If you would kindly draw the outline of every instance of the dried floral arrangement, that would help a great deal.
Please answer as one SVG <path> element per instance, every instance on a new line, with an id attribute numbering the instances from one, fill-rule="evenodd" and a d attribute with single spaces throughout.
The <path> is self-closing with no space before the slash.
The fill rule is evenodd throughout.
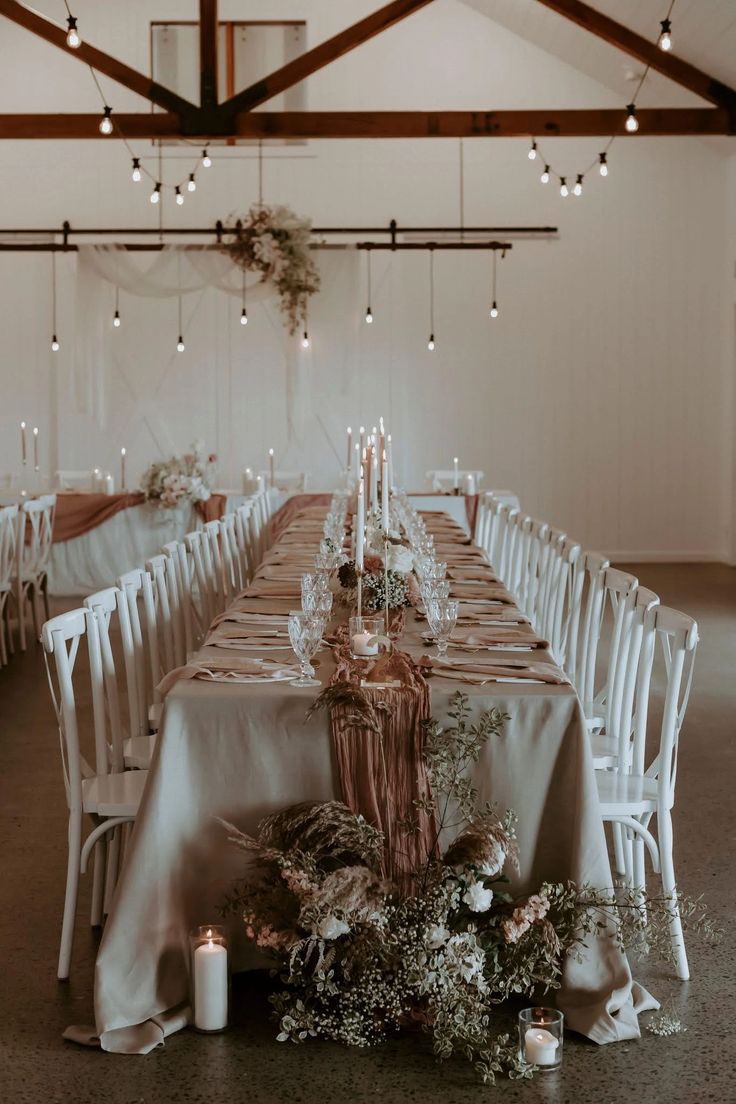
<path id="1" fill-rule="evenodd" d="M 558 988 L 566 956 L 580 956 L 585 938 L 602 932 L 622 946 L 671 956 L 668 927 L 674 901 L 630 891 L 614 894 L 583 885 L 545 883 L 533 894 L 515 899 L 504 871 L 516 862 L 514 815 L 499 816 L 490 805 L 478 809 L 478 795 L 467 775 L 488 741 L 499 737 L 507 718 L 497 710 L 486 711 L 472 724 L 468 699 L 458 692 L 448 709 L 449 725 L 428 722 L 424 758 L 433 798 L 425 803 L 436 814 L 437 834 L 425 864 L 413 872 L 413 890 L 403 894 L 381 874 L 385 842 L 381 833 L 341 803 L 301 804 L 264 819 L 253 837 L 227 824 L 232 842 L 248 856 L 248 876 L 236 884 L 224 908 L 243 916 L 248 937 L 274 957 L 281 988 L 271 996 L 281 1042 L 323 1038 L 361 1047 L 379 1043 L 390 1034 L 420 1023 L 432 1037 L 434 1053 L 442 1060 L 458 1053 L 470 1061 L 486 1083 L 502 1073 L 514 1078 L 531 1076 L 535 1068 L 521 1063 L 516 1040 L 494 1028 L 494 1007 L 513 994 L 534 994 Z M 373 703 L 355 687 L 324 704 L 349 706 L 348 723 L 379 725 Z M 700 901 L 678 900 L 684 926 L 716 939 Z M 440 840 L 456 829 L 454 842 L 442 849 Z M 400 825 L 405 834 L 416 830 L 411 822 Z"/>
<path id="2" fill-rule="evenodd" d="M 398 610 L 417 603 L 419 598 L 417 583 L 413 574 L 389 567 L 388 573 L 384 572 L 382 559 L 374 555 L 365 555 L 362 588 L 362 609 L 367 612 L 380 611 L 385 609 Z M 357 574 L 354 560 L 349 560 L 340 566 L 337 573 L 338 593 L 344 605 L 353 607 L 357 601 Z M 386 579 L 388 583 L 388 594 L 386 594 Z"/>
<path id="3" fill-rule="evenodd" d="M 207 501 L 211 496 L 211 483 L 214 477 L 214 466 L 217 459 L 216 454 L 206 452 L 202 441 L 195 441 L 191 447 L 191 451 L 179 457 L 173 456 L 166 460 L 154 462 L 142 475 L 141 488 L 147 501 L 154 501 L 160 509 L 172 509 L 186 502 Z"/>
<path id="4" fill-rule="evenodd" d="M 235 237 L 224 245 L 224 249 L 235 263 L 245 270 L 259 273 L 262 282 L 271 282 L 276 288 L 280 297 L 280 307 L 286 319 L 290 335 L 294 334 L 306 317 L 309 297 L 317 292 L 320 286 L 320 274 L 310 249 L 311 233 L 311 221 L 299 217 L 289 208 L 283 205 L 271 206 L 258 204 L 251 206 L 246 217 L 237 220 Z"/>

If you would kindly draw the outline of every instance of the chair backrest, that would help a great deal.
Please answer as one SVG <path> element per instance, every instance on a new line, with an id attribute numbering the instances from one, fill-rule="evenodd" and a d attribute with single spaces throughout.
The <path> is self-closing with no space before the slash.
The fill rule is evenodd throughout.
<path id="1" fill-rule="evenodd" d="M 220 519 L 205 523 L 203 531 L 208 548 L 209 558 L 206 562 L 210 577 L 211 594 L 213 606 L 215 610 L 215 616 L 225 608 L 228 593 L 225 579 L 224 566 L 224 559 L 222 549 L 222 528 Z"/>
<path id="2" fill-rule="evenodd" d="M 305 471 L 283 470 L 275 470 L 273 474 L 273 488 L 282 491 L 296 493 L 301 493 L 305 491 L 308 483 L 308 475 Z M 263 486 L 267 488 L 271 488 L 271 475 L 269 471 L 261 471 L 257 474 L 263 479 Z"/>
<path id="3" fill-rule="evenodd" d="M 584 679 L 589 637 L 598 625 L 602 604 L 603 573 L 609 566 L 608 558 L 592 551 L 583 551 L 578 558 L 573 576 L 566 649 L 566 670 L 577 690 L 580 697 L 584 702 Z"/>
<path id="4" fill-rule="evenodd" d="M 115 773 L 122 769 L 122 744 L 115 742 L 120 735 L 114 731 L 115 706 L 108 701 L 109 685 L 105 679 L 98 627 L 98 620 L 91 609 L 73 610 L 51 619 L 44 624 L 41 635 L 52 702 L 59 728 L 61 754 L 68 808 L 74 813 L 82 813 L 82 779 L 95 774 Z M 92 696 L 95 755 L 95 768 L 91 767 L 81 753 L 74 678 L 74 672 L 82 638 L 86 639 Z M 53 670 L 50 659 L 53 655 Z"/>
<path id="5" fill-rule="evenodd" d="M 200 530 L 185 534 L 184 543 L 192 558 L 199 620 L 204 635 L 218 612 L 217 584 L 208 535 Z"/>
<path id="6" fill-rule="evenodd" d="M 32 575 L 41 576 L 46 574 L 50 560 L 53 526 L 53 519 L 56 502 L 56 495 L 43 495 L 38 498 L 25 501 L 21 504 L 18 516 L 17 557 L 20 570 L 23 575 Z"/>
<path id="7" fill-rule="evenodd" d="M 597 558 L 593 554 L 588 561 L 589 573 L 589 584 L 576 684 L 586 715 L 601 715 L 614 673 L 614 669 L 619 660 L 621 643 L 633 604 L 638 581 L 635 577 L 608 566 L 596 570 Z M 609 659 L 601 686 L 596 689 L 598 654 L 604 618 L 608 612 L 612 619 L 609 642 Z"/>
<path id="8" fill-rule="evenodd" d="M 84 598 L 84 606 L 94 614 L 96 621 L 103 681 L 106 713 L 109 726 L 111 764 L 115 770 L 123 770 L 123 745 L 124 730 L 120 707 L 120 674 L 116 667 L 112 638 L 115 628 L 119 631 L 122 651 L 129 721 L 129 731 L 131 735 L 140 735 L 145 731 L 140 713 L 136 659 L 127 605 L 124 596 L 118 587 L 110 587 Z"/>
<path id="9" fill-rule="evenodd" d="M 578 561 L 582 553 L 581 546 L 569 537 L 550 534 L 549 544 L 550 556 L 547 568 L 548 581 L 544 609 L 539 631 L 549 640 L 552 653 L 557 663 L 569 672 L 571 669 L 567 662 L 570 627 L 573 611 L 573 598 L 574 580 Z"/>
<path id="10" fill-rule="evenodd" d="M 160 662 L 158 632 L 154 591 L 151 575 L 143 569 L 137 568 L 120 576 L 117 583 L 127 607 L 135 658 L 140 728 L 139 735 L 147 735 L 149 730 L 149 706 L 160 700 L 156 688 L 166 672 Z"/>
<path id="11" fill-rule="evenodd" d="M 220 539 L 222 554 L 226 604 L 231 602 L 235 597 L 246 585 L 243 569 L 243 562 L 238 541 L 238 525 L 236 513 L 232 512 L 224 515 L 220 520 Z"/>
<path id="12" fill-rule="evenodd" d="M 499 502 L 496 509 L 497 519 L 497 534 L 496 545 L 492 558 L 492 563 L 498 576 L 508 587 L 512 560 L 514 537 L 516 530 L 514 522 L 516 517 L 520 512 L 519 508 L 503 502 Z"/>
<path id="13" fill-rule="evenodd" d="M 194 582 L 194 568 L 192 559 L 185 544 L 180 541 L 172 541 L 163 546 L 163 554 L 170 558 L 172 562 L 171 570 L 175 581 L 178 610 L 174 607 L 173 616 L 179 622 L 183 658 L 180 662 L 185 662 L 199 643 L 204 632 L 199 620 L 193 594 Z"/>
<path id="14" fill-rule="evenodd" d="M 0 592 L 9 590 L 12 584 L 12 580 L 17 570 L 18 538 L 18 505 L 0 506 Z"/>
<path id="15" fill-rule="evenodd" d="M 166 672 L 184 664 L 187 654 L 185 624 L 179 585 L 179 575 L 177 562 L 168 554 L 162 553 L 146 561 L 145 567 L 152 581 L 160 663 Z"/>
<path id="16" fill-rule="evenodd" d="M 256 559 L 257 536 L 255 532 L 256 522 L 256 512 L 254 503 L 250 502 L 241 505 L 235 510 L 236 524 L 235 529 L 241 565 L 241 575 L 244 587 L 249 583 L 257 566 Z"/>
<path id="17" fill-rule="evenodd" d="M 630 767 L 633 773 L 657 779 L 660 802 L 667 808 L 671 808 L 674 802 L 680 736 L 688 704 L 694 670 L 694 663 L 698 640 L 698 624 L 687 615 L 668 607 L 656 605 L 648 611 L 641 661 L 637 690 L 637 704 Z M 665 692 L 657 753 L 649 765 L 645 768 L 647 724 L 651 694 L 652 670 L 658 640 L 665 668 Z M 627 769 L 625 764 L 618 769 Z"/>

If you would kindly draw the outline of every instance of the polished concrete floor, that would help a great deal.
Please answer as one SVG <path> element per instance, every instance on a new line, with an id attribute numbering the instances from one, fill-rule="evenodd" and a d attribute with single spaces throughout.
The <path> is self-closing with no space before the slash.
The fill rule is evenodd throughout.
<path id="1" fill-rule="evenodd" d="M 273 1026 L 266 1020 L 263 981 L 251 977 L 237 987 L 237 1023 L 223 1036 L 204 1037 L 185 1030 L 147 1057 L 114 1056 L 62 1042 L 61 1033 L 69 1023 L 92 1022 L 91 994 L 96 938 L 87 925 L 89 885 L 82 886 L 71 982 L 61 986 L 54 978 L 64 883 L 66 822 L 57 740 L 38 646 L 0 672 L 0 1103 L 104 1102 L 108 1104 L 221 1104 L 238 1101 L 256 1104 L 342 1104 L 375 1101 L 468 1104 L 489 1100 L 587 1104 L 628 1104 L 633 1101 L 675 1104 L 736 1101 L 736 970 L 734 846 L 736 839 L 735 765 L 736 755 L 736 570 L 715 566 L 643 565 L 630 568 L 668 604 L 692 613 L 700 623 L 702 641 L 681 754 L 676 813 L 676 857 L 681 887 L 691 895 L 706 894 L 712 918 L 725 928 L 725 940 L 715 951 L 690 942 L 692 981 L 679 984 L 666 966 L 636 963 L 635 973 L 653 993 L 676 1009 L 688 1031 L 663 1040 L 645 1033 L 641 1040 L 602 1048 L 575 1038 L 567 1039 L 564 1070 L 525 1082 L 501 1082 L 494 1088 L 480 1085 L 462 1061 L 436 1066 L 425 1040 L 411 1037 L 368 1052 L 317 1043 L 296 1047 L 275 1043 Z"/>

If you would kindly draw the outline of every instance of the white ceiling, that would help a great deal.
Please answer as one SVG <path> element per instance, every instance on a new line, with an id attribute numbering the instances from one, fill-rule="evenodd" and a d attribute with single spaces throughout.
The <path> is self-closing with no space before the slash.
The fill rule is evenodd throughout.
<path id="1" fill-rule="evenodd" d="M 643 64 L 548 8 L 537 0 L 463 0 L 470 6 L 502 26 L 528 40 L 609 88 L 625 103 L 644 69 Z M 732 87 L 736 87 L 736 0 L 675 0 L 672 16 L 673 52 L 705 72 Z M 668 0 L 592 0 L 591 6 L 647 38 L 657 41 L 660 21 L 667 15 Z M 650 72 L 638 101 L 640 106 L 685 106 L 703 103 L 697 97 L 656 73 Z M 605 106 L 586 102 L 585 107 Z M 551 102 L 540 107 L 555 107 Z"/>

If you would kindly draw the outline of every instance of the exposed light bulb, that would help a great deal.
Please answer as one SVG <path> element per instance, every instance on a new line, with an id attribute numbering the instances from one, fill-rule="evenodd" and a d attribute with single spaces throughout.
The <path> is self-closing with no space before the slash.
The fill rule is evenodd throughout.
<path id="1" fill-rule="evenodd" d="M 658 45 L 661 50 L 668 52 L 672 49 L 671 22 L 668 18 L 661 21 L 661 32 L 658 39 Z"/>
<path id="2" fill-rule="evenodd" d="M 606 177 L 608 174 L 607 156 L 605 152 L 601 152 L 599 156 L 599 172 L 602 177 Z"/>
<path id="3" fill-rule="evenodd" d="M 499 312 L 496 300 L 493 300 L 492 305 L 490 311 L 490 317 L 493 319 L 498 318 Z"/>
<path id="4" fill-rule="evenodd" d="M 161 186 L 160 182 L 156 182 L 154 189 L 151 194 L 150 199 L 151 204 L 156 204 L 160 201 Z"/>
<path id="5" fill-rule="evenodd" d="M 306 349 L 310 347 L 310 340 L 307 332 L 305 329 L 301 343 L 302 347 Z"/>
<path id="6" fill-rule="evenodd" d="M 434 334 L 431 334 L 428 342 L 427 347 L 429 351 L 435 351 L 435 345 Z"/>
<path id="7" fill-rule="evenodd" d="M 627 116 L 625 126 L 626 131 L 630 133 L 635 133 L 639 128 L 639 123 L 636 114 L 636 107 L 633 103 L 626 106 Z"/>
<path id="8" fill-rule="evenodd" d="M 208 151 L 205 147 L 202 152 L 202 165 L 207 168 L 211 167 L 212 161 L 208 153 Z"/>
<path id="9" fill-rule="evenodd" d="M 242 310 L 240 320 L 241 325 L 244 326 L 248 324 L 248 318 L 247 313 L 245 307 Z"/>
<path id="10" fill-rule="evenodd" d="M 137 183 L 141 181 L 142 176 L 140 166 L 140 159 L 135 156 L 132 160 L 133 167 L 132 170 L 132 181 Z"/>
<path id="11" fill-rule="evenodd" d="M 581 196 L 583 193 L 583 174 L 578 174 L 577 177 L 576 182 L 573 188 L 573 194 L 576 196 Z"/>
<path id="12" fill-rule="evenodd" d="M 540 182 L 543 184 L 547 184 L 550 179 L 550 165 L 545 165 L 542 173 L 540 177 Z"/>
<path id="13" fill-rule="evenodd" d="M 52 337 L 51 348 L 52 352 L 57 352 L 60 347 L 56 334 L 54 333 Z"/>
<path id="14" fill-rule="evenodd" d="M 66 38 L 66 43 L 70 48 L 75 49 L 81 45 L 81 39 L 77 27 L 77 21 L 75 17 L 71 15 L 67 18 L 68 32 Z"/>
<path id="15" fill-rule="evenodd" d="M 179 186 L 175 186 L 175 192 L 176 202 L 179 206 L 183 205 L 184 201 L 184 197 L 181 192 Z"/>
<path id="16" fill-rule="evenodd" d="M 567 197 L 569 194 L 569 190 L 566 181 L 566 177 L 560 177 L 560 195 L 563 197 Z"/>
<path id="17" fill-rule="evenodd" d="M 366 311 L 365 320 L 367 324 L 371 324 L 373 321 L 373 314 L 369 305 Z"/>
<path id="18" fill-rule="evenodd" d="M 532 144 L 528 152 L 528 159 L 532 161 L 536 159 L 537 155 L 537 146 L 536 141 L 532 141 Z"/>
<path id="19" fill-rule="evenodd" d="M 180 334 L 178 338 L 177 347 L 176 345 L 177 351 L 181 353 L 185 351 L 185 345 L 183 340 L 183 336 Z"/>
<path id="20" fill-rule="evenodd" d="M 113 322 L 113 326 L 118 329 L 121 325 L 121 320 L 118 308 L 114 311 Z"/>
<path id="21" fill-rule="evenodd" d="M 102 135 L 111 135 L 113 131 L 113 124 L 111 118 L 111 108 L 108 106 L 104 106 L 104 113 L 99 125 L 99 130 Z"/>
<path id="22" fill-rule="evenodd" d="M 196 192 L 196 184 L 194 172 L 189 175 L 189 180 L 187 186 L 187 190 L 191 193 Z"/>

